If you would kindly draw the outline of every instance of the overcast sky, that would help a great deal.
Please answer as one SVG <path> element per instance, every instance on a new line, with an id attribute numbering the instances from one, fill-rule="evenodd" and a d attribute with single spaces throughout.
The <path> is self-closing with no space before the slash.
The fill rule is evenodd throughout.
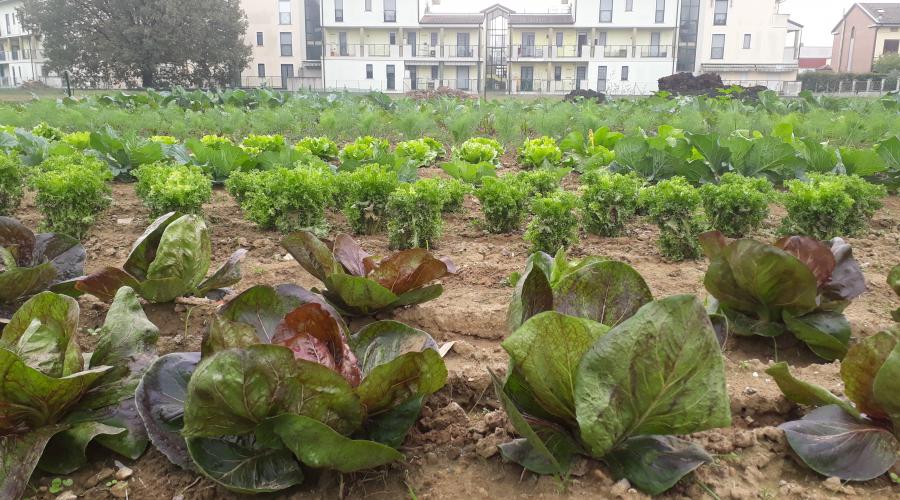
<path id="1" fill-rule="evenodd" d="M 832 36 L 830 31 L 839 21 L 843 14 L 854 2 L 850 0 L 786 0 L 781 8 L 781 12 L 790 14 L 793 20 L 804 25 L 804 44 L 808 46 L 830 46 L 832 42 Z M 440 9 L 461 12 L 476 12 L 488 6 L 498 2 L 498 0 L 442 0 Z M 547 0 L 499 0 L 499 2 L 515 10 L 530 11 L 534 12 L 542 9 L 546 10 L 549 6 L 557 7 L 559 2 Z"/>

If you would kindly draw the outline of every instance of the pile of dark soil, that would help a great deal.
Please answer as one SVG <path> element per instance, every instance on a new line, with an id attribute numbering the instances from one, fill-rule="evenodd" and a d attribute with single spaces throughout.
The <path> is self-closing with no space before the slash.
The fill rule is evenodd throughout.
<path id="1" fill-rule="evenodd" d="M 570 92 L 564 96 L 564 101 L 569 102 L 573 102 L 584 99 L 585 100 L 593 100 L 599 103 L 604 103 L 608 100 L 605 94 L 589 89 L 578 89 Z"/>
<path id="2" fill-rule="evenodd" d="M 660 91 L 665 91 L 677 96 L 688 95 L 696 96 L 701 95 L 712 97 L 721 96 L 723 90 L 734 88 L 734 86 L 725 85 L 720 76 L 714 73 L 708 73 L 695 76 L 690 73 L 680 73 L 661 78 L 658 81 Z M 746 87 L 736 86 L 743 90 L 740 94 L 740 98 L 756 99 L 759 93 L 768 89 L 764 86 Z"/>
<path id="3" fill-rule="evenodd" d="M 452 89 L 448 87 L 438 87 L 440 88 L 429 90 L 424 89 L 411 91 L 406 93 L 406 96 L 418 100 L 425 100 L 443 97 L 453 97 L 461 99 L 476 99 L 477 95 L 460 90 Z"/>

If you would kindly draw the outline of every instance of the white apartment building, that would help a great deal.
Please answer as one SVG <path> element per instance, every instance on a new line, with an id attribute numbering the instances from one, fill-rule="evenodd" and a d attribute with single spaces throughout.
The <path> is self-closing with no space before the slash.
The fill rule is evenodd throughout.
<path id="1" fill-rule="evenodd" d="M 292 88 L 324 87 L 329 89 L 374 90 L 397 93 L 426 88 L 448 87 L 472 92 L 535 93 L 565 93 L 575 89 L 590 89 L 620 95 L 642 95 L 657 90 L 657 79 L 680 71 L 718 73 L 728 82 L 781 88 L 784 82 L 796 81 L 802 27 L 779 12 L 780 0 L 547 0 L 531 12 L 516 11 L 522 0 L 491 5 L 478 12 L 453 12 L 452 0 L 380 0 L 245 0 L 244 6 L 251 24 L 247 36 L 255 47 L 253 64 L 244 72 L 242 84 Z"/>
<path id="2" fill-rule="evenodd" d="M 0 0 L 0 88 L 6 88 L 17 87 L 28 81 L 40 81 L 48 85 L 56 87 L 61 86 L 60 79 L 50 72 L 46 66 L 39 38 L 21 27 L 18 11 L 22 6 L 21 0 Z"/>
<path id="3" fill-rule="evenodd" d="M 799 70 L 799 61 L 803 26 L 790 20 L 790 15 L 780 13 L 779 8 L 783 0 L 683 0 L 683 4 L 687 5 L 704 3 L 706 8 L 699 9 L 699 40 L 697 46 L 697 64 L 693 71 L 719 74 L 726 83 L 735 83 L 747 86 L 760 85 L 781 91 L 784 82 L 796 82 Z M 693 13 L 689 6 L 684 12 Z"/>

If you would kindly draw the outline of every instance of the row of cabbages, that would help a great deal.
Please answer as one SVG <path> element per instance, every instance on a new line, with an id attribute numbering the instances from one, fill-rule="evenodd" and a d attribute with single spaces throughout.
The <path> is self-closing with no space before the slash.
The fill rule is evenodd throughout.
<path id="1" fill-rule="evenodd" d="M 322 468 L 347 473 L 381 466 L 404 458 L 398 450 L 429 397 L 444 386 L 448 376 L 438 344 L 429 334 L 394 321 L 378 321 L 352 333 L 343 318 L 374 315 L 436 299 L 443 290 L 435 281 L 458 272 L 454 264 L 417 248 L 382 258 L 371 256 L 345 234 L 326 242 L 305 231 L 287 236 L 282 244 L 304 269 L 323 283 L 323 289 L 309 291 L 294 285 L 252 286 L 236 296 L 224 289 L 240 281 L 241 249 L 208 279 L 210 244 L 205 224 L 198 217 L 167 214 L 153 223 L 135 245 L 122 269 L 109 268 L 81 277 L 85 254 L 79 243 L 58 235 L 36 235 L 12 219 L 0 218 L 0 284 L 17 286 L 1 300 L 16 309 L 0 340 L 0 497 L 20 497 L 35 467 L 53 474 L 68 474 L 86 463 L 85 449 L 93 442 L 135 460 L 150 442 L 176 465 L 198 472 L 229 489 L 249 493 L 276 491 L 291 487 Z M 648 494 L 660 494 L 712 457 L 698 445 L 679 436 L 732 424 L 721 347 L 730 335 L 795 336 L 825 360 L 841 359 L 849 403 L 816 386 L 794 379 L 783 363 L 768 370 L 790 400 L 819 408 L 802 419 L 782 425 L 795 452 L 816 472 L 849 480 L 868 480 L 886 473 L 897 461 L 896 423 L 900 417 L 900 330 L 896 328 L 851 344 L 850 326 L 841 311 L 867 288 L 861 270 L 844 240 L 822 242 L 802 237 L 785 238 L 771 245 L 751 240 L 728 241 L 719 233 L 707 233 L 701 240 L 711 263 L 704 282 L 714 299 L 707 308 L 693 295 L 654 299 L 646 281 L 628 264 L 595 257 L 570 262 L 564 255 L 533 254 L 518 279 L 508 316 L 510 335 L 502 344 L 511 359 L 506 375 L 492 374 L 497 395 L 521 438 L 500 446 L 503 457 L 537 473 L 565 477 L 579 454 L 601 460 L 617 475 Z M 210 293 L 230 298 L 211 318 L 199 351 L 156 356 L 157 327 L 145 316 L 138 297 L 154 302 Z M 73 297 L 85 292 L 112 302 L 93 353 L 83 353 L 77 340 L 79 308 Z M 900 294 L 900 266 L 888 278 Z"/>

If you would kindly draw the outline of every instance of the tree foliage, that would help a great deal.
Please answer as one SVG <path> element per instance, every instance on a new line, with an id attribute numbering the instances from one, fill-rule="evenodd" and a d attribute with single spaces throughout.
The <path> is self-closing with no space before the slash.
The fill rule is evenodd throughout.
<path id="1" fill-rule="evenodd" d="M 173 0 L 26 0 L 20 14 L 24 27 L 37 33 L 43 38 L 43 48 L 51 69 L 60 72 L 68 70 L 76 82 L 91 84 L 112 83 L 149 87 L 176 85 L 205 86 L 228 83 L 249 63 L 251 48 L 243 41 L 248 24 L 238 0 L 193 0 L 189 2 Z"/>

